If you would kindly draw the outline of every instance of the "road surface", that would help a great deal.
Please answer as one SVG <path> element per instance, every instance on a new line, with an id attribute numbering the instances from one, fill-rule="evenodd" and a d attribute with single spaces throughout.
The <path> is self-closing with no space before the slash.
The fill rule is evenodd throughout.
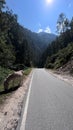
<path id="1" fill-rule="evenodd" d="M 73 87 L 65 82 L 60 80 L 44 70 L 45 69 L 35 69 L 34 71 L 32 80 L 30 86 L 27 99 L 25 108 L 23 114 L 23 118 L 21 124 L 20 130 L 73 130 Z"/>

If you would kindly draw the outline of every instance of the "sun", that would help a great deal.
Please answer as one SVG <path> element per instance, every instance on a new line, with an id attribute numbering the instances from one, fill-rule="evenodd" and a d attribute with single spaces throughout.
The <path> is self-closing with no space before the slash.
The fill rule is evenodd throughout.
<path id="1" fill-rule="evenodd" d="M 51 4 L 52 2 L 52 0 L 46 0 L 48 4 Z"/>

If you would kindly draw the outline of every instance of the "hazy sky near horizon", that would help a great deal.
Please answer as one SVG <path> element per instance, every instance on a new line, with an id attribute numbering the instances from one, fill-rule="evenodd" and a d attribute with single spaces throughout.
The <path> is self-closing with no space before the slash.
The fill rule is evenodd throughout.
<path id="1" fill-rule="evenodd" d="M 7 6 L 11 9 L 12 9 L 14 13 L 18 15 L 18 19 L 19 23 L 25 27 L 26 28 L 30 29 L 31 31 L 38 32 L 42 32 L 42 31 L 50 33 L 50 32 L 52 33 L 56 33 L 56 25 L 59 14 L 63 12 L 69 19 L 71 19 L 73 15 L 73 0 L 49 0 L 51 1 L 47 0 L 6 0 Z"/>

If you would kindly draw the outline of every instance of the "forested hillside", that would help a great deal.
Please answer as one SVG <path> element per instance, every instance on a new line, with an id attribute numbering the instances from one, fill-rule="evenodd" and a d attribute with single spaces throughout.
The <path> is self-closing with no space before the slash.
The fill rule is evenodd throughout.
<path id="1" fill-rule="evenodd" d="M 47 68 L 52 68 L 56 69 L 63 66 L 64 65 L 69 62 L 72 63 L 73 59 L 73 17 L 70 22 L 69 20 L 68 20 L 63 13 L 61 14 L 60 15 L 57 23 L 58 27 L 57 25 L 57 31 L 59 34 L 59 35 L 56 39 L 56 40 L 52 42 L 52 43 L 48 45 L 48 47 L 44 53 L 43 54 L 43 62 L 42 62 L 45 66 Z M 71 65 L 71 69 L 73 69 L 73 65 Z"/>
<path id="2" fill-rule="evenodd" d="M 13 13 L 9 8 L 5 6 L 5 4 L 4 2 L 1 8 L 0 19 L 0 66 L 6 68 L 14 70 L 18 70 L 23 69 L 26 67 L 32 67 L 30 66 L 39 67 L 43 67 L 45 66 L 47 68 L 55 68 L 55 69 L 60 67 L 67 63 L 68 61 L 72 60 L 73 54 L 73 18 L 69 21 L 63 13 L 60 14 L 57 23 L 57 30 L 58 36 L 57 36 L 53 34 L 43 33 L 45 32 L 37 33 L 31 32 L 31 31 L 25 28 L 18 23 L 18 18 L 16 14 L 13 14 Z"/>
<path id="3" fill-rule="evenodd" d="M 22 69 L 26 66 L 27 67 L 34 66 L 38 66 L 39 64 L 40 58 L 44 50 L 45 48 L 46 50 L 47 45 L 57 37 L 55 35 L 51 34 L 43 33 L 45 34 L 41 35 L 37 33 L 32 32 L 29 30 L 23 27 L 18 23 L 18 19 L 17 15 L 13 14 L 13 12 L 7 7 L 6 9 L 5 2 L 1 8 L 0 19 L 0 66 L 12 69 L 19 70 L 17 69 Z M 43 38 L 45 35 L 47 38 L 48 39 Z"/>
<path id="4" fill-rule="evenodd" d="M 34 48 L 32 51 L 32 47 L 35 48 L 34 44 L 33 44 L 31 39 L 28 36 L 28 40 L 25 36 L 24 29 L 21 25 L 20 26 L 17 20 L 17 16 L 14 14 L 13 13 L 13 12 L 8 9 L 7 8 L 5 12 L 2 11 L 1 13 L 0 26 L 0 66 L 4 67 L 13 68 L 14 68 L 14 66 L 27 66 L 27 67 L 31 66 L 32 63 L 35 64 L 34 57 L 33 59 L 34 51 L 33 53 Z M 17 68 L 19 67 L 15 67 Z M 20 70 L 20 67 L 19 68 Z"/>

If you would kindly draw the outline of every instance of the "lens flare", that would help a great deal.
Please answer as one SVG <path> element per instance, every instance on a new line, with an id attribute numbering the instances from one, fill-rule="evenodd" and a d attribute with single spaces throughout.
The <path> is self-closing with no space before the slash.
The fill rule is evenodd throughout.
<path id="1" fill-rule="evenodd" d="M 52 2 L 52 0 L 46 0 L 48 4 L 51 4 Z"/>

